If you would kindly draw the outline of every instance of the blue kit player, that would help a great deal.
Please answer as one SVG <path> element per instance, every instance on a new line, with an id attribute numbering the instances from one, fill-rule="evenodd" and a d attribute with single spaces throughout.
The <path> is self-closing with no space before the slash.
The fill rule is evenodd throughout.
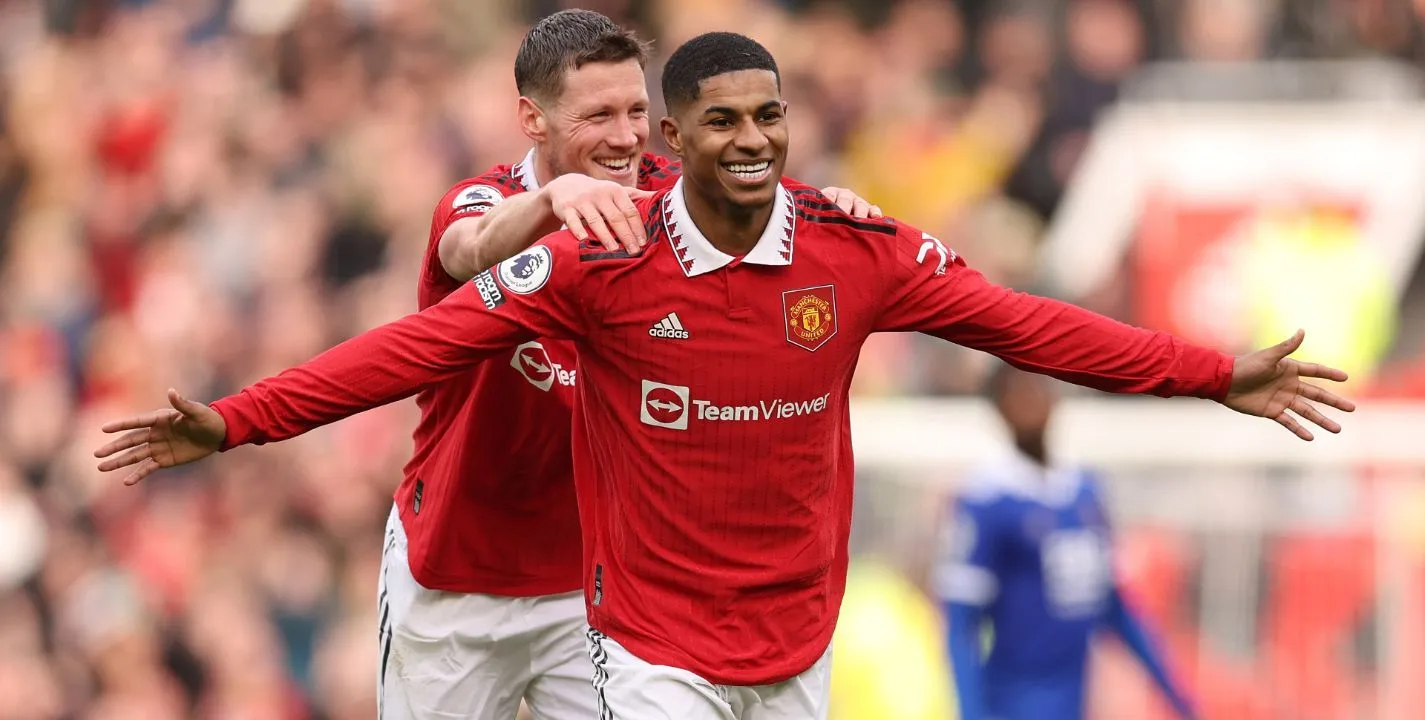
<path id="1" fill-rule="evenodd" d="M 1045 432 L 1055 400 L 1051 380 L 1005 366 L 990 379 L 990 396 L 1012 433 L 1016 453 L 974 475 L 962 491 L 943 530 L 933 585 L 947 615 L 948 643 L 963 720 L 1076 720 L 1085 716 L 1085 692 L 1091 637 L 1102 628 L 1117 635 L 1141 662 L 1181 718 L 1194 717 L 1188 700 L 1169 676 L 1160 653 L 1138 617 L 1123 599 L 1113 573 L 1110 529 L 1093 476 L 1083 471 L 1053 466 L 1047 459 Z M 993 630 L 991 648 L 983 654 L 985 623 Z"/>

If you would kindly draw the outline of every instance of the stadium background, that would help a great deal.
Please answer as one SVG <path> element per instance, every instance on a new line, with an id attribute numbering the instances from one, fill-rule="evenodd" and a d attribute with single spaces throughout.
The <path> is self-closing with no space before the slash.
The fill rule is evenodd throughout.
<path id="1" fill-rule="evenodd" d="M 1237 350 L 1307 326 L 1307 352 L 1350 366 L 1366 406 L 1341 438 L 1301 447 L 1190 403 L 1074 397 L 1056 429 L 1056 448 L 1106 472 L 1120 533 L 1121 573 L 1168 640 L 1171 656 L 1210 718 L 1415 718 L 1425 702 L 1425 442 L 1425 344 L 1425 279 L 1419 269 L 1421 174 L 1418 67 L 1425 57 L 1425 2 L 1405 0 L 929 0 L 828 2 L 755 0 L 612 0 L 579 3 L 635 25 L 665 53 L 704 29 L 737 29 L 767 43 L 782 64 L 794 135 L 789 174 L 810 183 L 846 185 L 941 237 L 993 278 Z M 432 204 L 452 181 L 524 152 L 513 118 L 512 55 L 529 20 L 564 3 L 466 0 L 0 0 L 0 718 L 371 718 L 374 709 L 375 587 L 382 524 L 408 447 L 415 406 L 404 402 L 276 446 L 241 450 L 129 490 L 93 470 L 100 421 L 157 405 L 170 384 L 199 399 L 219 396 L 410 309 Z M 987 409 L 972 398 L 985 358 L 918 337 L 882 336 L 866 349 L 857 379 L 860 459 L 855 572 L 837 643 L 836 712 L 840 718 L 953 718 L 936 612 L 922 595 L 940 504 L 969 466 L 1003 442 Z M 1095 665 L 1095 718 L 1157 718 L 1163 711 L 1139 670 L 1109 643 Z M 1114 137 L 1190 155 L 1131 173 L 1109 160 Z M 1299 137 L 1291 151 L 1260 160 L 1252 153 L 1277 136 Z M 1136 106 L 1149 115 L 1096 126 L 1094 121 Z M 1261 100 L 1274 108 L 1269 124 L 1252 119 Z M 1242 173 L 1271 166 L 1271 172 L 1242 188 Z M 1204 200 L 1192 186 L 1233 188 Z"/>

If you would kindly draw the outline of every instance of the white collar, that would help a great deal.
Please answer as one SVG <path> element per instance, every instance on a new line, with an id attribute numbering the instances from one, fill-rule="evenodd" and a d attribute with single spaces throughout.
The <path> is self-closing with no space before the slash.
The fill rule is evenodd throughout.
<path id="1" fill-rule="evenodd" d="M 672 245 L 687 276 L 692 277 L 720 269 L 737 259 L 715 248 L 694 223 L 686 207 L 684 180 L 680 177 L 664 198 L 662 206 L 663 219 Z M 767 266 L 786 266 L 791 264 L 796 218 L 795 205 L 789 191 L 779 183 L 770 219 L 756 245 L 742 258 L 743 262 Z"/>
<path id="2" fill-rule="evenodd" d="M 531 148 L 523 159 L 512 168 L 512 176 L 521 182 L 527 192 L 535 192 L 539 190 L 541 185 L 536 173 L 535 149 Z"/>

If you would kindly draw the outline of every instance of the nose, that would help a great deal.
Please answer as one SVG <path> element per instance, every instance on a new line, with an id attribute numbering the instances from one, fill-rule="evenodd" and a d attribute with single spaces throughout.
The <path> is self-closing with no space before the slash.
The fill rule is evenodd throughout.
<path id="1" fill-rule="evenodd" d="M 640 135 L 638 131 L 637 123 L 644 122 L 624 115 L 613 123 L 606 142 L 611 149 L 618 150 L 632 150 L 638 146 Z M 642 134 L 647 135 L 646 131 Z"/>
<path id="2" fill-rule="evenodd" d="M 740 124 L 734 140 L 734 145 L 738 150 L 751 155 L 759 155 L 770 144 L 768 139 L 756 122 L 747 121 Z"/>

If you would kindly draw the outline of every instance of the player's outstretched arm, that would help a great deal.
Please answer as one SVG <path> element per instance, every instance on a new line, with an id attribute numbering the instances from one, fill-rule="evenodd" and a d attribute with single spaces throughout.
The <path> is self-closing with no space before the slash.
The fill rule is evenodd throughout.
<path id="1" fill-rule="evenodd" d="M 195 462 L 217 452 L 221 447 L 226 431 L 226 423 L 220 414 L 206 406 L 183 398 L 175 389 L 169 389 L 167 395 L 171 408 L 160 409 L 105 424 L 102 428 L 105 433 L 125 433 L 94 452 L 96 458 L 105 459 L 97 468 L 108 473 L 128 466 L 133 468 L 124 479 L 124 485 L 134 485 L 157 470 Z"/>
<path id="2" fill-rule="evenodd" d="M 1240 412 L 1274 420 L 1306 441 L 1314 437 L 1291 413 L 1334 434 L 1341 426 L 1323 414 L 1317 404 L 1351 413 L 1355 404 L 1303 379 L 1346 380 L 1344 371 L 1290 358 L 1301 344 L 1302 332 L 1282 343 L 1238 358 L 1166 334 L 1133 327 L 1067 303 L 1022 293 L 992 284 L 932 236 L 900 226 L 897 239 L 897 253 L 877 331 L 920 331 L 1000 357 L 1016 367 L 1107 392 L 1209 398 Z"/>
<path id="3" fill-rule="evenodd" d="M 447 227 L 440 239 L 438 249 L 441 264 L 451 277 L 464 281 L 526 249 L 541 238 L 565 225 L 581 241 L 593 236 L 611 253 L 622 248 L 636 254 L 646 243 L 645 227 L 633 202 L 652 193 L 573 173 L 557 177 L 537 191 L 515 195 L 502 201 L 483 214 L 457 220 Z"/>
<path id="4" fill-rule="evenodd" d="M 104 425 L 105 432 L 129 432 L 95 452 L 101 458 L 129 448 L 128 454 L 102 462 L 98 469 L 105 472 L 140 464 L 124 481 L 131 485 L 158 470 L 199 460 L 210 454 L 244 444 L 261 444 L 288 439 L 341 419 L 410 396 L 423 387 L 471 366 L 496 346 L 471 343 L 457 325 L 469 315 L 456 292 L 449 301 L 354 337 L 299 366 L 288 369 L 207 406 L 185 400 L 170 390 L 171 410 L 159 410 Z M 475 324 L 474 337 L 481 335 L 479 318 L 470 318 Z"/>
<path id="5" fill-rule="evenodd" d="M 216 449 L 284 440 L 338 420 L 413 395 L 421 389 L 470 368 L 482 360 L 537 336 L 573 338 L 583 333 L 585 301 L 578 286 L 579 270 L 576 244 L 566 235 L 557 237 L 568 242 L 539 246 L 500 266 L 499 274 L 487 270 L 437 305 L 352 338 L 308 362 L 258 382 L 205 408 L 171 400 L 188 422 L 183 422 L 166 410 L 105 426 L 133 432 L 118 442 L 135 448 L 147 441 L 149 449 L 129 454 L 137 464 L 165 447 L 143 439 L 155 437 L 170 444 L 174 465 L 199 459 Z M 166 465 L 159 459 L 134 481 Z M 109 455 L 122 449 L 111 445 L 99 450 Z M 100 469 L 114 469 L 125 466 L 114 461 Z M 564 255 L 558 273 L 554 269 L 558 255 Z M 221 445 L 212 448 L 215 436 Z"/>
<path id="6" fill-rule="evenodd" d="M 1154 642 L 1142 620 L 1126 601 L 1116 585 L 1111 589 L 1108 599 L 1108 611 L 1104 622 L 1124 643 L 1143 665 L 1174 709 L 1180 719 L 1189 720 L 1196 717 L 1191 703 L 1172 679 L 1158 645 Z"/>

